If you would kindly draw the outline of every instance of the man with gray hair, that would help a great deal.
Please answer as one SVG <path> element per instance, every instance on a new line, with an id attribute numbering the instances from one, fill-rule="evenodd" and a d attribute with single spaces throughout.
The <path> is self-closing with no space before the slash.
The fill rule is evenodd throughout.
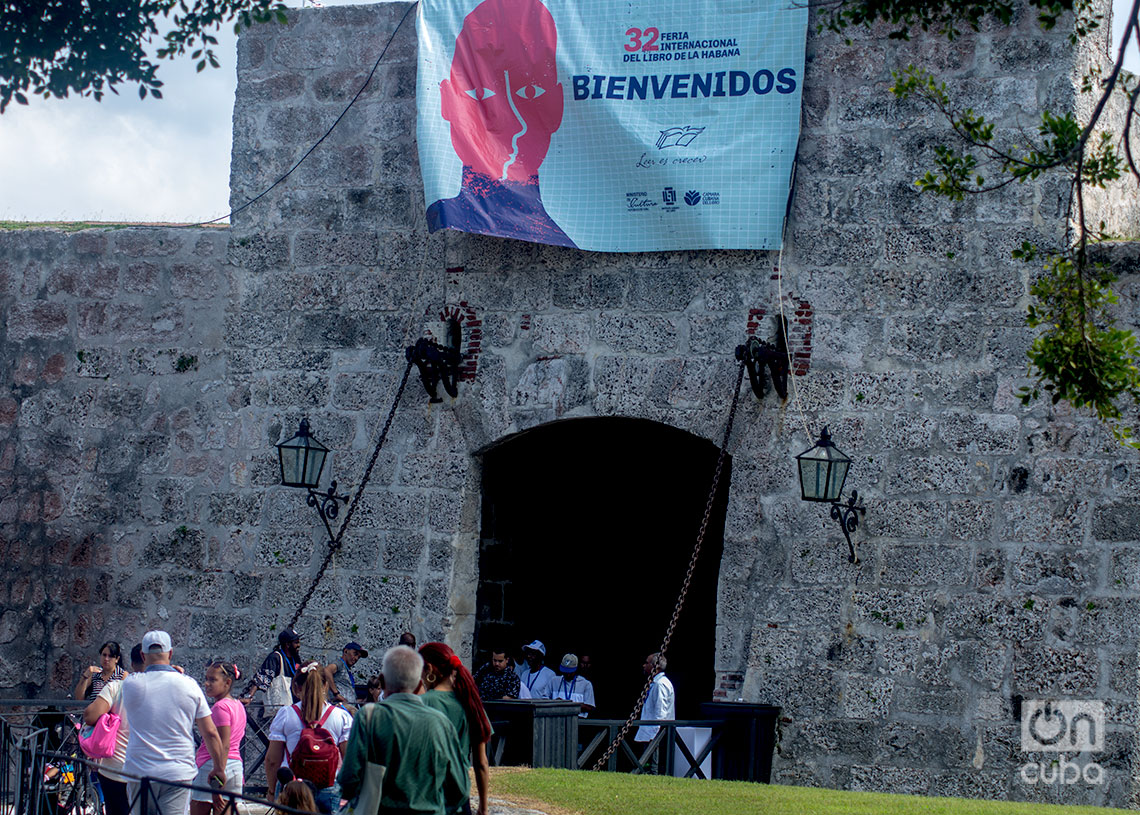
<path id="1" fill-rule="evenodd" d="M 641 714 L 641 719 L 645 721 L 671 721 L 675 719 L 675 695 L 673 685 L 664 673 L 667 665 L 666 657 L 660 652 L 649 654 L 643 666 L 644 675 L 652 681 Z M 635 733 L 634 740 L 638 747 L 640 755 L 644 755 L 648 746 L 661 730 L 660 725 L 641 725 Z M 662 747 L 672 750 L 672 745 L 667 743 L 656 745 L 645 767 L 645 773 L 656 775 L 659 767 L 659 757 Z"/>
<path id="2" fill-rule="evenodd" d="M 422 691 L 423 659 L 408 646 L 395 646 L 384 654 L 382 667 L 383 701 L 365 706 L 356 714 L 338 779 L 342 797 L 352 802 L 359 796 L 368 763 L 384 766 L 379 815 L 402 813 L 444 815 L 463 807 L 467 764 L 460 754 L 459 739 L 454 727 L 442 713 L 426 706 L 417 694 Z"/>

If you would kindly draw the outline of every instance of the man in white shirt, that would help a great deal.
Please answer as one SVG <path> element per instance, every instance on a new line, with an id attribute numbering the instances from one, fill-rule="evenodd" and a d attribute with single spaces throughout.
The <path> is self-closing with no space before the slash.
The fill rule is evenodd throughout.
<path id="1" fill-rule="evenodd" d="M 665 656 L 660 653 L 652 653 L 647 658 L 643 668 L 645 676 L 652 677 L 652 682 L 641 712 L 641 719 L 645 721 L 671 721 L 675 719 L 675 695 L 673 685 L 664 673 L 667 663 Z M 643 756 L 648 745 L 659 733 L 660 725 L 641 725 L 635 734 L 634 739 L 640 749 L 636 752 Z M 658 774 L 659 756 L 662 745 L 654 749 L 644 771 L 648 774 Z"/>
<path id="2" fill-rule="evenodd" d="M 132 815 L 179 815 L 187 810 L 190 794 L 190 789 L 155 782 L 168 781 L 190 784 L 197 774 L 192 727 L 196 724 L 213 761 L 210 779 L 224 784 L 228 745 L 224 748 L 211 716 L 207 699 L 196 681 L 176 671 L 171 665 L 172 647 L 170 636 L 164 631 L 150 631 L 144 635 L 142 643 L 145 670 L 124 680 L 120 690 L 120 704 L 131 726 L 123 766 L 124 775 L 152 778 L 146 800 L 141 799 L 141 781 L 128 781 L 128 791 L 132 804 Z"/>
<path id="3" fill-rule="evenodd" d="M 520 698 L 548 699 L 552 698 L 557 679 L 555 673 L 543 664 L 546 650 L 545 645 L 540 641 L 536 640 L 523 647 L 524 664 L 515 669 L 520 679 Z"/>
<path id="4" fill-rule="evenodd" d="M 587 679 L 579 674 L 579 658 L 574 654 L 568 652 L 563 658 L 559 669 L 561 676 L 555 685 L 552 699 L 571 701 L 579 703 L 580 707 L 579 717 L 584 718 L 596 709 L 595 698 L 592 683 Z"/>

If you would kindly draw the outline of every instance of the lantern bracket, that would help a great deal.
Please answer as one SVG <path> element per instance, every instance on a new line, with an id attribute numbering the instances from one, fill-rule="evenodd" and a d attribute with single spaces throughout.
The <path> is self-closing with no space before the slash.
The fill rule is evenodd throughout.
<path id="1" fill-rule="evenodd" d="M 762 399 L 767 391 L 766 367 L 771 373 L 773 386 L 781 399 L 786 399 L 789 369 L 786 327 L 786 319 L 781 316 L 776 316 L 777 334 L 775 344 L 753 337 L 748 337 L 743 345 L 736 346 L 735 358 L 747 367 L 752 390 L 758 399 Z"/>
<path id="2" fill-rule="evenodd" d="M 453 398 L 458 396 L 459 367 L 463 357 L 461 350 L 462 330 L 458 320 L 450 317 L 447 321 L 446 343 L 442 345 L 425 337 L 420 338 L 414 346 L 406 347 L 406 359 L 418 367 L 421 380 L 428 394 L 430 403 L 439 403 L 443 401 L 438 394 L 438 385 L 442 383 L 445 391 Z"/>
<path id="3" fill-rule="evenodd" d="M 329 536 L 330 540 L 335 542 L 336 538 L 329 521 L 336 519 L 339 513 L 339 503 L 347 504 L 349 500 L 349 495 L 336 495 L 337 482 L 333 480 L 324 494 L 308 487 L 307 505 L 316 508 Z"/>
<path id="4" fill-rule="evenodd" d="M 866 509 L 864 505 L 860 504 L 857 490 L 853 489 L 846 503 L 842 503 L 842 496 L 831 505 L 831 518 L 839 522 L 849 548 L 849 563 L 857 563 L 856 555 L 850 534 L 858 528 L 860 515 L 865 515 Z"/>

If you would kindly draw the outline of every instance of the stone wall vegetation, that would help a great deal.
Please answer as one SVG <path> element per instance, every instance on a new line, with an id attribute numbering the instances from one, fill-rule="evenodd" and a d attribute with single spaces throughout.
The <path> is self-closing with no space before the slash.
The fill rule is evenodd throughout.
<path id="1" fill-rule="evenodd" d="M 1089 415 L 1043 402 L 1024 409 L 1012 394 L 1024 380 L 1029 269 L 1008 257 L 1022 239 L 1057 244 L 1065 233 L 1052 178 L 958 205 L 918 194 L 911 183 L 945 134 L 933 112 L 887 94 L 891 68 L 930 59 L 1002 127 L 1017 128 L 1077 59 L 1063 32 L 1040 33 L 1029 19 L 944 42 L 921 36 L 906 44 L 857 30 L 853 47 L 813 29 L 809 37 L 799 164 L 784 252 L 590 253 L 451 232 L 427 235 L 414 136 L 415 30 L 405 22 L 372 83 L 328 139 L 287 183 L 219 229 L 155 228 L 0 231 L 0 550 L 9 575 L 0 587 L 0 694 L 62 696 L 104 638 L 134 644 L 149 627 L 166 627 L 189 666 L 219 655 L 251 668 L 272 645 L 325 552 L 325 533 L 301 494 L 277 486 L 275 448 L 305 416 L 332 453 L 328 466 L 341 491 L 355 490 L 402 371 L 404 348 L 454 315 L 465 330 L 467 360 L 459 397 L 429 405 L 413 378 L 344 546 L 299 624 L 307 654 L 331 656 L 350 638 L 379 653 L 406 628 L 472 656 L 480 523 L 481 453 L 493 443 L 545 422 L 615 416 L 651 419 L 719 443 L 735 378 L 734 348 L 749 332 L 769 339 L 782 308 L 796 362 L 790 398 L 743 396 L 731 448 L 734 459 L 720 576 L 714 696 L 781 705 L 774 781 L 855 789 L 1125 806 L 1135 803 L 1140 514 L 1140 464 Z M 230 203 L 239 207 L 285 172 L 341 112 L 408 6 L 399 3 L 290 12 L 290 24 L 251 28 L 239 41 Z M 1018 710 L 1028 698 L 1102 699 L 1108 712 L 1107 784 L 1066 788 L 1022 784 Z M 827 508 L 800 502 L 790 457 L 810 446 L 824 423 L 854 460 L 849 481 L 868 501 L 854 565 Z M 1140 307 L 1134 246 L 1104 248 L 1123 276 L 1121 313 L 1135 326 Z M 1136 195 L 1110 190 L 1096 204 L 1135 228 Z"/>

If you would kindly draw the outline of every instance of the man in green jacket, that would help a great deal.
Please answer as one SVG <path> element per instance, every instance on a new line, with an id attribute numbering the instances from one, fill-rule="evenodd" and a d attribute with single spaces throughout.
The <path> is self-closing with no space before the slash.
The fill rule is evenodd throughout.
<path id="1" fill-rule="evenodd" d="M 424 705 L 417 693 L 422 690 L 422 657 L 408 646 L 395 646 L 384 654 L 382 672 L 385 696 L 382 702 L 363 708 L 356 714 L 338 779 L 342 797 L 352 802 L 360 792 L 368 762 L 386 767 L 382 783 L 379 815 L 411 814 L 442 815 L 462 805 L 466 778 L 466 764 L 459 753 L 459 740 L 454 727 L 443 714 Z"/>

